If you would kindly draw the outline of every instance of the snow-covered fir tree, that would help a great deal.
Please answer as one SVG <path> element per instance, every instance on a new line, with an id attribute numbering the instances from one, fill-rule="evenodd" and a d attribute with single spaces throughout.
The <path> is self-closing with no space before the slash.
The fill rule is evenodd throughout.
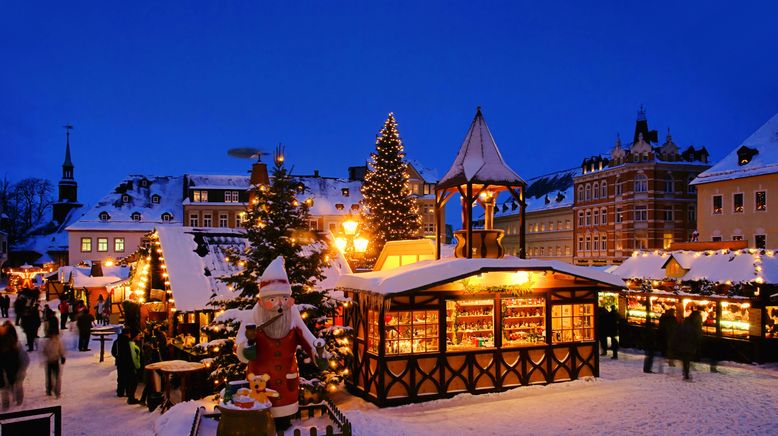
<path id="1" fill-rule="evenodd" d="M 372 153 L 364 183 L 361 190 L 363 196 L 362 219 L 363 230 L 370 236 L 371 240 L 366 258 L 373 263 L 387 241 L 420 238 L 421 218 L 418 206 L 409 186 L 408 165 L 393 113 L 389 113 L 388 117 L 376 141 L 376 151 Z"/>
<path id="2" fill-rule="evenodd" d="M 340 336 L 348 334 L 348 330 L 340 326 L 324 329 L 325 321 L 335 313 L 337 302 L 329 298 L 324 291 L 313 290 L 315 281 L 323 279 L 323 271 L 330 263 L 330 249 L 322 234 L 308 230 L 310 201 L 299 201 L 295 196 L 301 191 L 284 166 L 283 149 L 277 148 L 269 185 L 251 186 L 249 206 L 243 216 L 243 224 L 249 244 L 244 252 L 229 252 L 226 260 L 241 268 L 240 272 L 228 277 L 219 278 L 233 289 L 234 295 L 215 297 L 211 302 L 218 315 L 204 330 L 211 340 L 209 350 L 217 354 L 206 362 L 211 368 L 210 379 L 217 390 L 227 381 L 245 379 L 245 365 L 239 361 L 232 349 L 241 320 L 251 320 L 251 309 L 257 300 L 259 278 L 267 266 L 278 256 L 283 256 L 294 299 L 302 316 L 313 333 L 326 339 L 330 366 L 322 371 L 312 362 L 307 362 L 299 352 L 298 359 L 302 385 L 321 391 L 341 383 L 343 377 L 341 364 L 349 360 L 350 349 L 344 350 Z"/>

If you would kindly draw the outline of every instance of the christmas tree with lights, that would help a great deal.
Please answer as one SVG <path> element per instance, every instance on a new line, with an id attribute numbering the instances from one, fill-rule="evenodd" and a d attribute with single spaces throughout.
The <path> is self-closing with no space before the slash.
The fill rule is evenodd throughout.
<path id="1" fill-rule="evenodd" d="M 243 224 L 249 244 L 245 251 L 233 250 L 227 253 L 227 261 L 238 267 L 241 272 L 219 279 L 228 284 L 234 295 L 214 298 L 211 302 L 217 314 L 213 322 L 203 328 L 211 340 L 205 347 L 211 356 L 205 362 L 211 369 L 210 379 L 215 389 L 222 387 L 227 381 L 244 379 L 246 367 L 232 351 L 240 321 L 245 319 L 257 301 L 259 276 L 277 256 L 283 256 L 294 299 L 303 318 L 313 334 L 326 338 L 330 366 L 323 371 L 298 352 L 298 360 L 302 386 L 321 391 L 342 381 L 340 364 L 347 361 L 348 356 L 338 358 L 340 336 L 348 333 L 343 329 L 325 328 L 326 321 L 332 317 L 337 309 L 337 302 L 329 298 L 325 292 L 312 289 L 315 282 L 323 279 L 323 270 L 330 262 L 329 247 L 322 234 L 308 230 L 311 200 L 299 201 L 295 196 L 302 191 L 285 168 L 283 150 L 279 148 L 275 152 L 274 166 L 269 186 L 261 184 L 251 188 L 249 208 L 243 214 Z"/>
<path id="2" fill-rule="evenodd" d="M 393 113 L 389 113 L 388 117 L 376 141 L 376 152 L 371 153 L 371 159 L 361 192 L 363 196 L 362 219 L 363 228 L 372 239 L 366 258 L 373 263 L 387 241 L 420 238 L 421 220 L 418 206 L 409 186 L 408 164 L 405 160 L 404 146 L 401 141 Z"/>

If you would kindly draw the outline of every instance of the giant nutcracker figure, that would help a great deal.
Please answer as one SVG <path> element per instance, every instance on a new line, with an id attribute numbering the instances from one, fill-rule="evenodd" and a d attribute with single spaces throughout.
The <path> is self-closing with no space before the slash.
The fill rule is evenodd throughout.
<path id="1" fill-rule="evenodd" d="M 271 413 L 278 429 L 289 428 L 291 418 L 298 410 L 298 399 L 299 379 L 296 350 L 299 345 L 315 362 L 319 360 L 325 343 L 323 339 L 315 338 L 304 323 L 291 295 L 292 291 L 284 265 L 284 259 L 280 256 L 273 260 L 263 273 L 260 280 L 259 299 L 253 309 L 254 325 L 247 325 L 241 328 L 237 340 L 237 356 L 242 362 L 247 363 L 247 373 L 271 375 L 266 387 L 279 392 L 280 396 L 271 399 L 272 406 Z"/>

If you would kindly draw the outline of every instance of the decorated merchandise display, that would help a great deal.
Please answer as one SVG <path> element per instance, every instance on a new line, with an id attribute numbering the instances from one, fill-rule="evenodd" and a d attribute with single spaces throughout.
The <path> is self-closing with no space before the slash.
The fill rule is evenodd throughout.
<path id="1" fill-rule="evenodd" d="M 314 284 L 323 279 L 323 270 L 330 261 L 330 250 L 322 234 L 308 230 L 310 201 L 300 201 L 294 196 L 298 191 L 298 184 L 292 180 L 284 165 L 283 149 L 278 148 L 276 152 L 269 185 L 259 184 L 250 189 L 250 206 L 241 217 L 249 244 L 245 250 L 227 252 L 227 261 L 238 267 L 238 273 L 220 279 L 228 284 L 232 294 L 213 298 L 210 303 L 217 311 L 213 321 L 203 329 L 210 341 L 204 346 L 212 357 L 204 362 L 211 368 L 210 379 L 214 390 L 219 390 L 231 381 L 246 380 L 247 366 L 234 352 L 237 335 L 245 336 L 245 325 L 254 323 L 259 331 L 259 324 L 254 319 L 254 310 L 260 291 L 260 274 L 279 256 L 283 258 L 290 289 L 290 298 L 284 308 L 293 313 L 301 325 L 326 341 L 324 355 L 330 360 L 323 370 L 302 351 L 298 351 L 297 358 L 301 387 L 299 397 L 310 401 L 323 399 L 326 390 L 336 390 L 341 384 L 351 358 L 350 346 L 342 346 L 339 342 L 347 341 L 351 331 L 345 327 L 328 325 L 328 320 L 332 319 L 341 304 L 324 293 L 314 289 Z M 272 372 L 254 370 L 255 375 Z M 277 390 L 270 379 L 269 387 Z"/>
<path id="2" fill-rule="evenodd" d="M 371 154 L 371 159 L 361 192 L 363 196 L 362 220 L 365 231 L 372 239 L 365 258 L 373 263 L 387 241 L 420 238 L 421 217 L 417 203 L 411 195 L 407 171 L 408 165 L 405 159 L 404 147 L 400 138 L 394 115 L 390 113 L 376 141 L 376 152 Z"/>

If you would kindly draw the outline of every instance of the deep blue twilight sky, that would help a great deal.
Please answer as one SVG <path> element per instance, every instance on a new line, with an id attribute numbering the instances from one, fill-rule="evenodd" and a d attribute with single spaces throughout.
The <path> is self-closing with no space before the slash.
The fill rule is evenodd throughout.
<path id="1" fill-rule="evenodd" d="M 346 176 L 346 167 L 366 161 L 388 111 L 395 111 L 408 155 L 443 172 L 449 167 L 479 104 L 507 162 L 525 178 L 578 165 L 585 156 L 610 150 L 617 132 L 630 138 L 638 105 L 646 104 L 650 127 L 660 130 L 660 142 L 669 126 L 679 146 L 705 145 L 716 161 L 778 110 L 778 2 L 616 2 L 604 7 L 601 2 L 417 2 L 254 2 L 223 1 L 51 3 L 4 0 L 0 14 L 0 175 L 15 180 L 29 176 L 59 179 L 64 147 L 63 123 L 73 123 L 72 146 L 81 201 L 94 202 L 127 174 L 244 173 L 250 163 L 226 156 L 229 147 L 286 145 L 288 160 L 299 174 L 319 169 L 323 175 Z"/>

